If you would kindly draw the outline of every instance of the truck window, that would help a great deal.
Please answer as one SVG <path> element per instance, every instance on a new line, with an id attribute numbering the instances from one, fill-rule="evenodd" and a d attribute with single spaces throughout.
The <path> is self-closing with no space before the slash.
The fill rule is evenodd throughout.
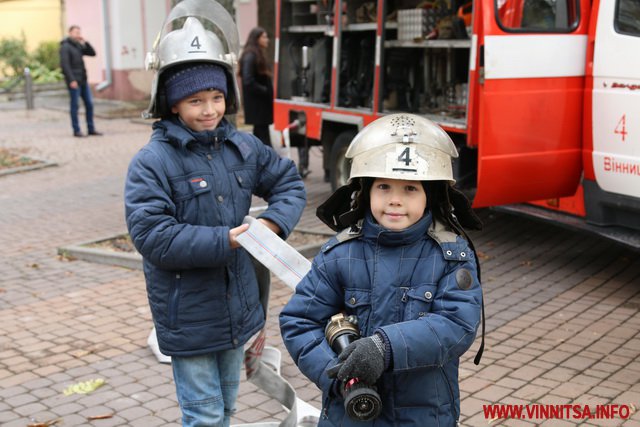
<path id="1" fill-rule="evenodd" d="M 503 30 L 513 32 L 567 32 L 571 31 L 577 27 L 579 18 L 578 11 L 578 0 L 496 0 L 495 4 L 498 23 Z M 635 0 L 627 0 L 632 3 Z"/>
<path id="2" fill-rule="evenodd" d="M 615 20 L 615 28 L 617 32 L 636 36 L 640 36 L 640 2 L 637 0 L 618 0 L 616 7 Z"/>

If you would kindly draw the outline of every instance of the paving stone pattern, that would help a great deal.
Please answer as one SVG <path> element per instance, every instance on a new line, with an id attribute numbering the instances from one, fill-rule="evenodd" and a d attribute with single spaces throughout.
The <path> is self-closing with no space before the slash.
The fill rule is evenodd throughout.
<path id="1" fill-rule="evenodd" d="M 54 167 L 0 177 L 0 426 L 14 427 L 61 418 L 65 426 L 178 426 L 180 416 L 169 366 L 158 363 L 145 344 L 151 325 L 143 277 L 138 271 L 58 257 L 56 248 L 124 232 L 123 183 L 129 159 L 148 140 L 150 124 L 128 118 L 101 119 L 114 104 L 96 100 L 97 124 L 104 137 L 72 138 L 64 99 L 36 100 L 37 109 L 26 112 L 20 104 L 4 104 L 0 109 L 0 147 L 27 149 L 30 155 L 59 163 Z M 479 367 L 472 362 L 480 340 L 463 357 L 460 364 L 461 426 L 486 426 L 489 422 L 483 411 L 484 404 L 631 404 L 640 409 L 640 265 L 637 254 L 603 240 L 499 212 L 483 210 L 484 231 L 472 233 L 481 259 L 486 309 L 486 349 Z M 282 346 L 276 318 L 292 292 L 276 279 L 271 294 L 268 324 L 268 343 L 283 351 L 282 375 L 295 387 L 300 397 L 320 407 L 320 392 L 301 375 Z M 280 405 L 243 379 L 234 423 L 282 420 L 284 413 Z M 328 231 L 314 216 L 317 205 L 331 193 L 323 178 L 320 150 L 311 150 L 311 173 L 306 181 L 310 201 L 299 225 L 301 229 Z M 611 426 L 640 427 L 640 416 L 637 412 L 628 419 L 596 420 L 573 419 L 495 420 L 490 425 L 517 426 Z M 65 396 L 62 392 L 69 384 L 104 377 L 106 384 L 90 394 Z M 90 421 L 86 417 L 113 413 L 113 418 Z"/>

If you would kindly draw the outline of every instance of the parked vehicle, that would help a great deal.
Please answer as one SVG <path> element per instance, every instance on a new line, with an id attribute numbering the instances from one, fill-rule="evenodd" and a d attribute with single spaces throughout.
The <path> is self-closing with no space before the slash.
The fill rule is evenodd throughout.
<path id="1" fill-rule="evenodd" d="M 358 130 L 381 115 L 403 111 L 422 114 L 441 125 L 452 136 L 460 154 L 454 165 L 457 186 L 473 196 L 473 207 L 501 206 L 595 232 L 640 249 L 640 55 L 640 1 L 628 0 L 426 0 L 277 0 L 275 82 L 275 129 L 288 129 L 292 145 L 321 145 L 325 177 L 335 188 L 344 183 L 350 167 L 343 157 L 349 143 Z"/>

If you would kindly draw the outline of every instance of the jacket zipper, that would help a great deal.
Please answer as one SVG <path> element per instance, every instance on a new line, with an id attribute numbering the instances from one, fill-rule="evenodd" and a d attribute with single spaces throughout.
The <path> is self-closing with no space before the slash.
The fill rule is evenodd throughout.
<path id="1" fill-rule="evenodd" d="M 330 392 L 328 392 L 325 401 L 324 407 L 322 411 L 322 419 L 327 420 L 328 418 L 328 409 L 330 405 L 332 400 L 330 396 L 329 395 Z"/>

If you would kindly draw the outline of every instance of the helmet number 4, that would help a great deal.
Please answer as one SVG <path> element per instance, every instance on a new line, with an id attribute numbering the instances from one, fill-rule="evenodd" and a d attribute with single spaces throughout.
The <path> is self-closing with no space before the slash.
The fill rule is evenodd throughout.
<path id="1" fill-rule="evenodd" d="M 409 166 L 411 162 L 411 157 L 410 148 L 406 147 L 400 154 L 397 158 L 398 162 L 404 162 L 405 166 Z"/>
<path id="2" fill-rule="evenodd" d="M 201 46 L 198 35 L 197 37 L 196 35 L 192 41 L 190 45 L 190 46 L 194 47 L 199 50 L 200 50 L 202 46 Z"/>
<path id="3" fill-rule="evenodd" d="M 414 148 L 405 146 L 397 146 L 395 152 L 396 153 L 387 153 L 387 173 L 396 174 L 398 173 L 403 174 L 405 173 L 414 174 L 424 169 L 426 165 L 423 159 L 420 158 Z"/>

